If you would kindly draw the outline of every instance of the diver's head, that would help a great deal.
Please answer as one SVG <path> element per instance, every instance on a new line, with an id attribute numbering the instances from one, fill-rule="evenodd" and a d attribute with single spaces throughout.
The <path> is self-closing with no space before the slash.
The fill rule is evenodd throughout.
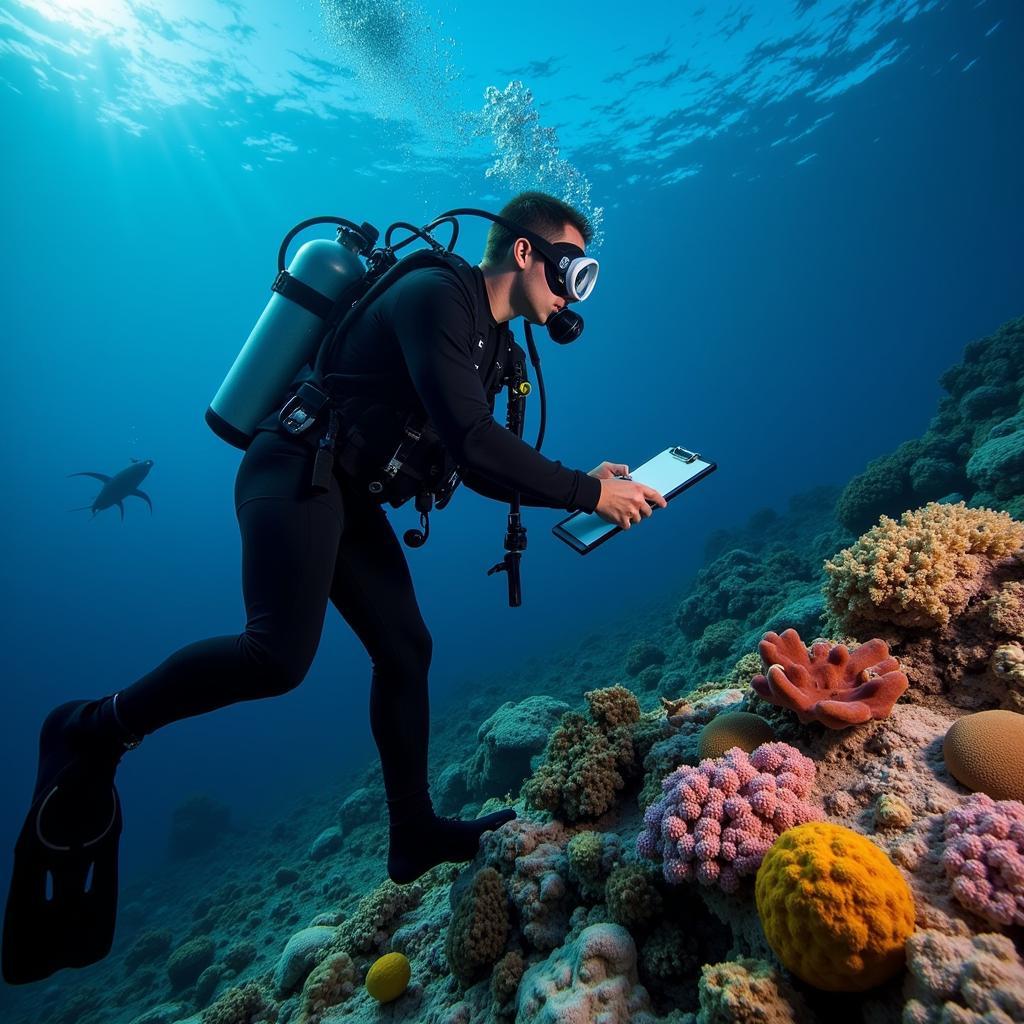
<path id="1" fill-rule="evenodd" d="M 540 192 L 525 192 L 511 200 L 498 214 L 507 224 L 495 223 L 490 230 L 480 267 L 484 272 L 493 314 L 499 322 L 521 316 L 534 324 L 544 324 L 568 304 L 588 297 L 596 280 L 598 267 L 596 261 L 586 256 L 584 248 L 592 236 L 592 230 L 586 217 L 564 202 Z"/>

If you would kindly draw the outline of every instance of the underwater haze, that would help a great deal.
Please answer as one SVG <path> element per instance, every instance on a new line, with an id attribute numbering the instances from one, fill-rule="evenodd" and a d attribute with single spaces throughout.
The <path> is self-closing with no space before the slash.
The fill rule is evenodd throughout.
<path id="1" fill-rule="evenodd" d="M 460 486 L 448 507 L 431 513 L 429 542 L 404 551 L 432 642 L 430 776 L 439 812 L 472 818 L 489 798 L 515 797 L 519 815 L 610 831 L 608 819 L 537 798 L 546 742 L 564 710 L 586 711 L 583 692 L 621 685 L 637 692 L 640 711 L 679 728 L 680 700 L 709 679 L 726 679 L 767 629 L 899 645 L 886 630 L 807 614 L 782 615 L 825 581 L 821 563 L 880 521 L 943 499 L 1024 518 L 1024 444 L 988 479 L 961 467 L 989 435 L 975 430 L 936 487 L 896 489 L 884 470 L 868 488 L 893 498 L 843 519 L 841 498 L 869 464 L 950 425 L 941 418 L 971 342 L 1024 349 L 1024 145 L 1024 7 L 1016 0 L 712 0 L 655 5 L 435 4 L 420 0 L 165 0 L 0 0 L 4 340 L 0 358 L 7 394 L 3 528 L 4 765 L 0 783 L 0 867 L 5 891 L 34 782 L 40 722 L 56 703 L 122 690 L 187 643 L 245 629 L 233 484 L 241 455 L 208 428 L 203 414 L 269 298 L 284 234 L 310 216 L 420 225 L 457 206 L 497 211 L 520 190 L 541 189 L 589 216 L 600 273 L 580 340 L 561 347 L 536 330 L 547 403 L 543 454 L 586 472 L 606 460 L 634 468 L 670 445 L 697 451 L 718 469 L 661 511 L 582 557 L 550 533 L 565 511 L 523 508 L 522 606 L 509 607 L 506 575 L 486 572 L 503 558 L 508 507 Z M 0 993 L 3 1020 L 140 1024 L 286 1021 L 711 1021 L 701 966 L 760 957 L 787 1012 L 860 1021 L 872 998 L 900 1021 L 902 981 L 831 1004 L 761 932 L 720 936 L 671 978 L 643 954 L 652 922 L 615 918 L 625 989 L 589 1008 L 580 986 L 499 985 L 490 969 L 517 942 L 527 969 L 582 961 L 570 913 L 611 901 L 569 902 L 564 922 L 531 929 L 508 874 L 509 945 L 471 954 L 447 935 L 469 881 L 454 870 L 423 885 L 421 913 L 402 903 L 364 946 L 346 947 L 348 980 L 316 1011 L 304 982 L 324 953 L 281 967 L 288 939 L 315 922 L 337 928 L 385 878 L 387 823 L 369 714 L 370 656 L 332 606 L 315 661 L 301 685 L 278 697 L 239 703 L 158 729 L 120 763 L 122 913 L 114 949 L 104 962 Z M 451 765 L 480 766 L 504 747 L 481 728 L 505 704 L 543 695 L 551 700 L 506 733 L 545 729 L 518 776 L 508 765 L 485 786 L 451 789 Z M 813 564 L 814 580 L 760 564 L 739 577 L 764 593 L 742 609 L 706 600 L 709 566 L 732 549 L 755 552 L 771 537 Z M 1023 867 L 1015 919 L 953 918 L 943 937 L 996 932 L 1017 942 L 1003 985 L 1022 988 Z M 1010 353 L 980 384 L 999 391 L 984 431 L 1015 416 L 1024 372 Z M 384 1003 L 366 987 L 367 966 L 396 950 L 413 963 L 410 989 Z M 137 496 L 92 515 L 99 481 L 145 459 L 153 462 Z M 225 835 L 184 859 L 177 845 L 190 809 L 213 809 Z M 625 861 L 643 863 L 644 803 L 615 808 Z M 805 736 L 778 726 L 773 734 L 818 762 L 820 821 L 855 821 L 822 799 L 826 755 Z M 215 939 L 203 981 L 165 965 L 199 934 Z M 456 250 L 477 264 L 489 222 L 465 217 Z M 265 1006 L 237 1012 L 218 998 L 255 978 Z M 523 438 L 535 442 L 541 414 L 535 369 Z M 387 512 L 398 536 L 419 522 L 412 502 Z M 663 891 L 665 920 L 712 921 L 672 903 Z M 916 724 L 922 750 L 940 736 L 938 718 Z M 981 698 L 956 713 L 1021 706 Z M 224 957 L 247 936 L 259 954 Z M 684 870 L 677 884 L 704 892 Z"/>

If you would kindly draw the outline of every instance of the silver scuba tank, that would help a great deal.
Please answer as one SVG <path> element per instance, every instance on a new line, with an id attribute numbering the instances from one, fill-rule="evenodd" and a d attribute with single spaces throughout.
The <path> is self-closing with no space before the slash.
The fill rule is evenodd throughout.
<path id="1" fill-rule="evenodd" d="M 217 435 L 237 448 L 247 449 L 257 426 L 281 401 L 286 389 L 303 365 L 313 358 L 327 328 L 329 318 L 346 291 L 367 273 L 358 255 L 368 253 L 379 234 L 370 224 L 357 225 L 334 217 L 310 219 L 293 228 L 282 243 L 278 260 L 279 273 L 272 287 L 272 295 L 206 411 L 205 420 Z M 297 232 L 314 223 L 340 223 L 337 240 L 315 239 L 302 245 L 284 270 L 284 256 L 288 244 Z"/>

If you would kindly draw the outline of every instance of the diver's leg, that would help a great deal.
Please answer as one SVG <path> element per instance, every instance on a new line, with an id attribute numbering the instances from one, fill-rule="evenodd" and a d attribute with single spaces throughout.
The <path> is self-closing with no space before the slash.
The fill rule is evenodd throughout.
<path id="1" fill-rule="evenodd" d="M 242 538 L 242 586 L 247 616 L 246 629 L 240 634 L 214 637 L 186 645 L 118 695 L 118 710 L 126 724 L 143 735 L 169 723 L 239 702 L 283 694 L 298 685 L 307 673 L 319 644 L 332 578 L 335 553 L 345 518 L 337 482 L 325 496 L 309 495 L 312 453 L 308 448 L 269 432 L 260 433 L 245 454 L 235 489 L 236 511 Z"/>
<path id="2" fill-rule="evenodd" d="M 331 600 L 365 645 L 373 664 L 370 698 L 370 724 L 380 755 L 390 822 L 389 875 L 394 882 L 409 883 L 438 863 L 471 860 L 478 850 L 480 836 L 517 816 L 510 808 L 468 822 L 435 816 L 427 783 L 429 724 L 428 674 L 433 644 L 418 607 L 407 562 L 383 507 L 365 497 L 346 481 L 343 490 L 346 521 L 338 549 Z"/>

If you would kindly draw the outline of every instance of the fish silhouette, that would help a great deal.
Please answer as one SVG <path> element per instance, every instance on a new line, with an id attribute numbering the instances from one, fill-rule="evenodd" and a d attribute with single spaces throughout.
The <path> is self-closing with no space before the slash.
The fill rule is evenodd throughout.
<path id="1" fill-rule="evenodd" d="M 74 508 L 68 511 L 91 509 L 94 518 L 97 512 L 115 505 L 119 506 L 122 522 L 124 519 L 124 509 L 123 500 L 130 495 L 142 498 L 149 506 L 152 514 L 153 508 L 149 496 L 138 488 L 139 483 L 146 477 L 154 463 L 150 460 L 141 461 L 131 458 L 133 464 L 112 477 L 100 473 L 88 472 L 72 473 L 67 476 L 89 476 L 101 481 L 104 485 L 91 505 Z"/>

